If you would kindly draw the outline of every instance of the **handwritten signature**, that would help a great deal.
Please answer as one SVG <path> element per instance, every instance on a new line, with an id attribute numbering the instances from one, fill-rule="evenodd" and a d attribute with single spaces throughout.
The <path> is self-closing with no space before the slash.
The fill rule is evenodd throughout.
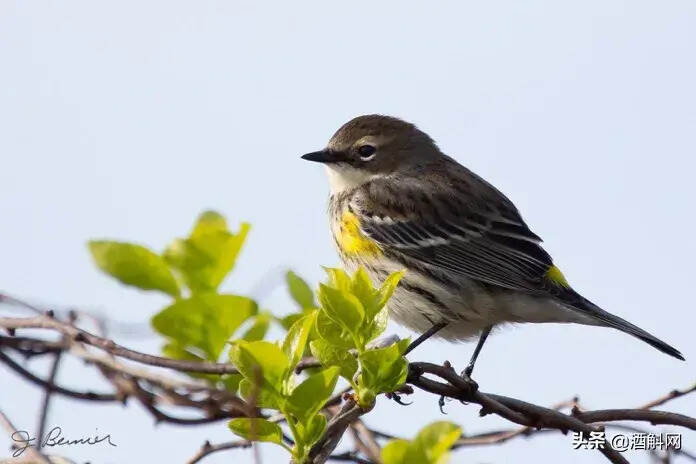
<path id="1" fill-rule="evenodd" d="M 87 437 L 70 440 L 62 436 L 62 427 L 56 426 L 48 432 L 40 443 L 42 447 L 64 446 L 85 445 L 94 445 L 105 442 L 114 447 L 118 446 L 112 442 L 110 435 L 100 436 L 96 434 L 92 437 Z M 31 437 L 27 431 L 15 431 L 11 436 L 12 440 L 23 445 L 17 445 L 13 453 L 13 457 L 19 457 L 27 448 L 35 445 L 37 441 L 37 437 Z"/>

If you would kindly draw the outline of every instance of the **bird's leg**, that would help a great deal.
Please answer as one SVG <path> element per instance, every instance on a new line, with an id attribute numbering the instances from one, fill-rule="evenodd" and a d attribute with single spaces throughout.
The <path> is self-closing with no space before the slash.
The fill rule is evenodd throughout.
<path id="1" fill-rule="evenodd" d="M 436 333 L 447 325 L 445 321 L 436 323 L 429 329 L 412 342 L 409 345 L 403 354 L 404 356 L 409 353 L 418 346 Z"/>
<path id="2" fill-rule="evenodd" d="M 469 363 L 462 373 L 462 375 L 470 378 L 474 368 L 475 363 L 484 344 L 486 340 L 492 329 L 492 326 L 487 326 L 482 332 L 480 336 L 477 344 L 471 358 Z"/>

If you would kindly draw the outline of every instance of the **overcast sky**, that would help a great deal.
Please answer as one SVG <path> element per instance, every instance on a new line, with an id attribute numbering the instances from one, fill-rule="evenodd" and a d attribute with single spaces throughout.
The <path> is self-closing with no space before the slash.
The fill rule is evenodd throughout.
<path id="1" fill-rule="evenodd" d="M 324 277 L 320 266 L 337 264 L 325 217 L 327 183 L 321 167 L 299 160 L 301 154 L 321 148 L 340 124 L 359 114 L 380 112 L 415 122 L 449 154 L 496 185 L 512 199 L 576 289 L 606 309 L 642 327 L 682 350 L 688 362 L 679 362 L 630 337 L 609 329 L 559 325 L 518 326 L 493 335 L 478 361 L 475 378 L 484 390 L 549 405 L 578 394 L 587 408 L 632 407 L 694 381 L 694 270 L 696 114 L 696 5 L 693 1 L 479 2 L 350 2 L 168 1 L 0 1 L 0 290 L 39 304 L 96 310 L 119 322 L 143 323 L 168 300 L 120 286 L 94 269 L 84 244 L 90 238 L 104 237 L 136 241 L 160 250 L 175 236 L 185 235 L 198 212 L 214 207 L 232 222 L 251 221 L 253 228 L 234 272 L 223 285 L 224 291 L 260 294 L 263 306 L 281 314 L 291 308 L 284 287 L 275 285 L 286 268 L 292 268 L 315 284 Z M 139 407 L 95 406 L 56 397 L 49 421 L 72 437 L 108 432 L 118 446 L 61 449 L 66 456 L 91 463 L 185 462 L 207 438 L 216 443 L 233 438 L 223 422 L 197 429 L 158 425 Z M 456 452 L 451 462 L 603 462 L 600 453 L 572 450 L 570 437 L 550 435 Z M 425 421 L 442 419 L 432 395 L 416 395 L 408 408 L 383 400 L 365 420 L 376 428 L 411 437 Z M 21 429 L 35 430 L 40 392 L 0 365 L 0 407 Z M 478 418 L 478 407 L 447 403 L 447 417 L 471 434 L 510 425 L 493 417 Z M 449 361 L 463 369 L 474 346 L 429 342 L 411 356 L 411 360 Z M 108 387 L 77 362 L 67 362 L 58 377 L 62 385 Z M 159 338 L 123 337 L 118 340 L 131 347 L 157 353 Z M 248 450 L 211 456 L 205 463 L 252 462 Z M 671 402 L 670 409 L 696 415 L 694 398 Z M 283 462 L 283 451 L 263 447 L 265 462 Z M 684 434 L 684 447 L 696 451 L 696 433 Z M 631 462 L 648 462 L 644 454 L 633 453 Z M 2 436 L 0 450 L 7 450 L 10 441 Z M 38 372 L 46 363 L 30 362 Z M 395 325 L 389 331 L 409 335 Z"/>

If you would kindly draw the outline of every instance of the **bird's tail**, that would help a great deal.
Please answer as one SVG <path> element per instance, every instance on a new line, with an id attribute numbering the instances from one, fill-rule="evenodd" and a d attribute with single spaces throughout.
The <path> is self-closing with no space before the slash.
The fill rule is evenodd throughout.
<path id="1" fill-rule="evenodd" d="M 585 314 L 597 320 L 606 326 L 614 328 L 631 335 L 641 340 L 666 354 L 681 360 L 685 360 L 684 356 L 675 348 L 642 329 L 627 321 L 604 310 L 588 300 L 582 297 L 582 304 L 573 305 L 575 309 L 579 309 Z"/>

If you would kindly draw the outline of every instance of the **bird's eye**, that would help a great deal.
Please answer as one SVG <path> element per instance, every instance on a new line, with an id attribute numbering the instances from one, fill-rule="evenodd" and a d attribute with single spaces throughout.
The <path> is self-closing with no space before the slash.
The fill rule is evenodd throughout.
<path id="1" fill-rule="evenodd" d="M 358 148 L 358 152 L 361 158 L 365 160 L 370 158 L 375 154 L 376 150 L 375 146 L 369 145 L 362 145 Z"/>

